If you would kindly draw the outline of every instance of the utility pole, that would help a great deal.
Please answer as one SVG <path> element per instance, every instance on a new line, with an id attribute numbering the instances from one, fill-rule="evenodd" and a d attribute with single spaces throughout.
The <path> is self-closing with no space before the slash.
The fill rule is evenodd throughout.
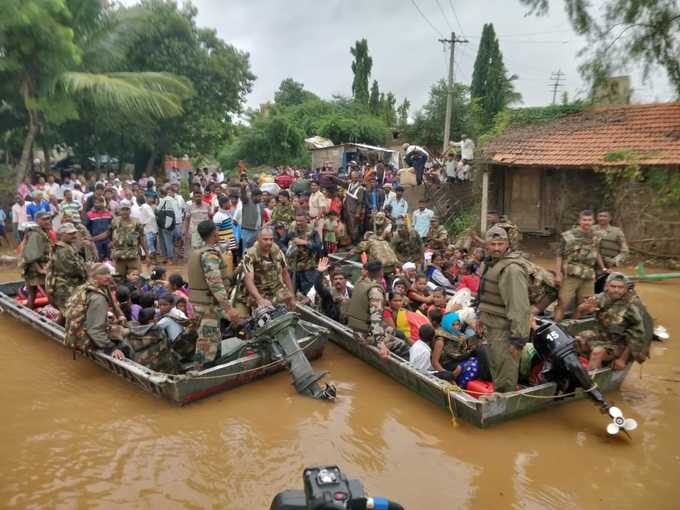
<path id="1" fill-rule="evenodd" d="M 552 73 L 550 79 L 552 83 L 548 85 L 553 89 L 552 105 L 554 105 L 556 102 L 558 88 L 564 87 L 564 84 L 560 83 L 562 79 L 565 75 L 560 69 L 556 73 Z"/>
<path id="2" fill-rule="evenodd" d="M 438 41 L 445 44 L 449 44 L 450 48 L 450 54 L 448 76 L 448 89 L 444 134 L 442 154 L 445 154 L 448 150 L 450 138 L 450 127 L 453 109 L 454 81 L 454 65 L 455 43 L 468 43 L 468 39 L 462 39 L 456 38 L 455 32 L 451 32 L 451 39 L 439 39 Z"/>

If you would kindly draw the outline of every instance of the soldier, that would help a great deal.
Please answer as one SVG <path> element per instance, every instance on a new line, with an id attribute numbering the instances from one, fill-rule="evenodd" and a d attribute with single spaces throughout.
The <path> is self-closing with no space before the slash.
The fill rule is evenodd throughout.
<path id="1" fill-rule="evenodd" d="M 625 275 L 615 272 L 607 276 L 605 291 L 590 298 L 579 305 L 576 312 L 576 319 L 584 314 L 594 313 L 597 320 L 595 329 L 581 332 L 577 337 L 578 342 L 582 352 L 590 355 L 589 364 L 589 369 L 597 369 L 601 367 L 603 362 L 613 361 L 612 366 L 613 370 L 622 370 L 630 360 L 636 360 L 641 363 L 645 361 L 647 355 L 644 337 L 645 332 L 643 318 L 640 308 L 635 302 L 633 295 L 628 289 Z"/>
<path id="2" fill-rule="evenodd" d="M 259 232 L 257 241 L 244 255 L 242 263 L 243 277 L 243 285 L 238 287 L 236 299 L 236 306 L 242 316 L 250 316 L 252 310 L 261 307 L 268 307 L 275 303 L 286 302 L 291 310 L 294 305 L 294 291 L 284 254 L 274 242 L 273 234 L 270 228 L 264 228 Z"/>
<path id="3" fill-rule="evenodd" d="M 375 233 L 380 239 L 388 241 L 392 238 L 392 222 L 383 211 L 376 213 L 374 220 Z"/>
<path id="4" fill-rule="evenodd" d="M 270 222 L 281 222 L 287 225 L 291 223 L 295 220 L 295 209 L 290 203 L 290 197 L 288 191 L 283 190 L 278 194 L 278 202 L 271 213 Z"/>
<path id="5" fill-rule="evenodd" d="M 220 319 L 225 318 L 230 322 L 235 322 L 240 318 L 236 309 L 231 306 L 229 300 L 230 283 L 227 272 L 227 268 L 219 248 L 219 242 L 217 228 L 212 220 L 204 220 L 198 224 L 197 231 L 204 244 L 201 248 L 192 252 L 189 259 L 187 269 L 191 303 L 194 307 L 195 316 L 200 320 L 194 360 L 198 367 L 214 361 L 218 354 L 221 340 Z"/>
<path id="6" fill-rule="evenodd" d="M 555 311 L 555 320 L 559 321 L 564 317 L 565 311 L 575 296 L 578 305 L 594 294 L 595 265 L 603 269 L 603 263 L 598 248 L 598 239 L 593 234 L 592 228 L 593 222 L 593 211 L 585 210 L 580 213 L 578 226 L 562 233 L 560 245 L 556 262 L 555 284 L 560 287 L 558 306 Z"/>
<path id="7" fill-rule="evenodd" d="M 51 249 L 51 243 L 47 233 L 50 229 L 51 225 L 51 219 L 49 213 L 43 211 L 39 211 L 35 214 L 37 225 L 33 226 L 26 230 L 20 259 L 20 263 L 27 290 L 27 306 L 32 309 L 35 309 L 34 302 L 39 286 L 44 286 L 45 282 L 46 267 L 50 257 Z"/>
<path id="8" fill-rule="evenodd" d="M 535 314 L 540 314 L 551 304 L 557 300 L 559 292 L 553 273 L 534 263 L 526 260 L 526 265 L 529 277 L 529 300 L 532 306 L 532 312 Z"/>
<path id="9" fill-rule="evenodd" d="M 127 342 L 132 350 L 129 356 L 136 362 L 152 370 L 167 373 L 181 373 L 181 367 L 170 347 L 166 332 L 154 323 L 155 309 L 146 307 L 139 312 L 139 320 L 130 322 L 126 337 Z"/>
<path id="10" fill-rule="evenodd" d="M 116 331 L 120 324 L 125 324 L 125 318 L 114 303 L 110 290 L 113 281 L 111 271 L 108 265 L 103 263 L 96 263 L 90 268 L 87 281 L 76 289 L 73 295 L 68 299 L 65 309 L 65 344 L 77 351 L 101 350 L 119 360 L 124 359 L 129 348 L 125 343 L 114 339 Z M 117 319 L 111 323 L 108 319 L 109 308 L 118 315 Z"/>
<path id="11" fill-rule="evenodd" d="M 143 227 L 137 219 L 131 217 L 131 203 L 127 200 L 122 200 L 119 205 L 119 216 L 113 219 L 110 229 L 112 241 L 111 255 L 116 267 L 116 272 L 121 278 L 125 278 L 128 272 L 132 270 L 141 270 L 140 249 L 141 247 L 146 253 L 147 249 Z"/>
<path id="12" fill-rule="evenodd" d="M 313 226 L 308 223 L 305 215 L 298 213 L 295 219 L 295 223 L 290 226 L 288 231 L 289 245 L 289 249 L 286 255 L 288 264 L 291 270 L 294 274 L 294 288 L 303 295 L 307 294 L 314 284 L 317 261 L 322 251 L 322 246 L 320 236 Z"/>
<path id="13" fill-rule="evenodd" d="M 413 262 L 417 265 L 421 262 L 423 250 L 422 241 L 418 233 L 410 229 L 404 221 L 397 221 L 397 233 L 392 237 L 391 245 L 394 252 L 401 263 L 409 262 Z"/>
<path id="14" fill-rule="evenodd" d="M 486 246 L 489 256 L 484 262 L 478 296 L 479 324 L 483 341 L 488 347 L 491 372 L 495 391 L 500 392 L 515 391 L 519 374 L 519 360 L 522 349 L 529 337 L 531 312 L 528 294 L 528 276 L 524 259 L 520 254 L 512 252 L 509 247 L 508 235 L 505 229 L 495 225 L 486 232 Z"/>
<path id="15" fill-rule="evenodd" d="M 394 274 L 395 268 L 399 266 L 400 262 L 392 247 L 389 242 L 380 238 L 372 232 L 366 232 L 364 241 L 355 246 L 350 252 L 348 256 L 357 255 L 364 253 L 368 253 L 368 261 L 380 261 L 385 275 L 390 275 Z"/>
<path id="16" fill-rule="evenodd" d="M 83 260 L 87 263 L 91 263 L 97 261 L 97 253 L 95 245 L 92 241 L 90 233 L 85 226 L 81 222 L 76 220 L 69 212 L 64 212 L 62 218 L 62 224 L 70 223 L 76 228 L 77 234 L 73 243 L 74 247 Z"/>
<path id="17" fill-rule="evenodd" d="M 77 228 L 71 223 L 62 223 L 57 232 L 60 238 L 55 247 L 53 255 L 48 264 L 45 289 L 51 304 L 63 313 L 67 301 L 77 287 L 85 283 L 87 272 L 86 263 L 77 251 L 76 239 L 78 234 Z"/>
<path id="18" fill-rule="evenodd" d="M 381 284 L 383 275 L 382 270 L 382 264 L 378 261 L 371 261 L 366 264 L 367 277 L 357 282 L 352 292 L 348 310 L 348 326 L 353 329 L 364 339 L 369 343 L 379 348 L 383 357 L 388 355 L 387 349 L 402 357 L 408 358 L 409 349 L 404 341 L 392 336 L 390 331 L 384 328 L 383 319 L 384 304 L 386 300 L 384 290 Z"/>
<path id="19" fill-rule="evenodd" d="M 431 227 L 428 234 L 427 239 L 428 244 L 435 250 L 444 250 L 449 243 L 449 234 L 445 227 L 439 223 L 439 217 L 433 216 L 431 223 Z"/>
<path id="20" fill-rule="evenodd" d="M 487 228 L 491 228 L 493 226 L 499 226 L 505 230 L 508 236 L 509 246 L 512 251 L 516 251 L 519 249 L 519 245 L 522 239 L 522 235 L 518 227 L 505 216 L 501 217 L 496 210 L 489 210 L 487 213 Z M 484 245 L 486 241 L 482 238 L 473 233 L 474 240 L 479 244 Z"/>
<path id="21" fill-rule="evenodd" d="M 592 227 L 593 233 L 599 240 L 599 249 L 605 269 L 612 269 L 621 265 L 625 260 L 629 253 L 629 249 L 623 231 L 619 228 L 611 225 L 611 216 L 608 210 L 601 210 L 596 216 L 597 224 Z M 596 279 L 598 280 L 606 273 L 598 269 Z"/>
<path id="22" fill-rule="evenodd" d="M 365 189 L 360 181 L 359 174 L 355 169 L 350 172 L 350 180 L 344 200 L 343 207 L 344 220 L 347 227 L 348 233 L 351 238 L 353 243 L 358 243 L 362 236 L 363 214 L 363 209 Z"/>

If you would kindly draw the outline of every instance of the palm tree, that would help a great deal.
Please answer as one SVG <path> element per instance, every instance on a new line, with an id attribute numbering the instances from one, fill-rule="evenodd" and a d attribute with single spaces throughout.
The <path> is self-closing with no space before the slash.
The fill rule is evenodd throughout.
<path id="1" fill-rule="evenodd" d="M 77 117 L 78 104 L 87 103 L 103 112 L 114 111 L 118 114 L 157 119 L 175 116 L 182 113 L 182 101 L 193 93 L 193 87 L 188 79 L 168 73 L 148 72 L 121 72 L 125 45 L 130 44 L 136 32 L 142 25 L 147 13 L 143 8 L 127 9 L 123 11 L 101 10 L 99 0 L 70 0 L 65 3 L 60 0 L 7 0 L 4 17 L 0 25 L 0 79 L 5 75 L 17 82 L 27 116 L 27 127 L 20 160 L 17 169 L 17 183 L 29 172 L 30 156 L 35 138 L 56 110 L 63 116 Z"/>

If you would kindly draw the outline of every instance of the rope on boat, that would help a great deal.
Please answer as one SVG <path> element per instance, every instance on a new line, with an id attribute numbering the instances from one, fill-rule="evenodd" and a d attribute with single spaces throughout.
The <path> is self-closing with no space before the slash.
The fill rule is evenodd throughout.
<path id="1" fill-rule="evenodd" d="M 319 340 L 320 336 L 310 341 L 304 348 L 300 348 L 281 358 L 267 364 L 238 372 L 228 374 L 211 376 L 196 376 L 195 379 L 202 380 L 222 379 L 229 378 L 269 368 L 276 365 L 281 364 L 285 360 L 298 353 L 306 350 Z"/>
<path id="2" fill-rule="evenodd" d="M 452 402 L 451 393 L 454 392 L 466 393 L 473 396 L 490 395 L 487 393 L 470 390 L 465 390 L 461 388 L 457 384 L 449 383 L 451 391 L 447 391 L 448 406 L 451 416 L 452 427 L 456 428 L 459 426 L 455 410 L 455 401 Z M 556 395 L 535 395 L 520 393 L 517 396 L 522 397 L 537 399 L 560 399 L 575 396 L 578 392 L 573 390 L 573 392 Z M 593 382 L 593 386 L 587 389 L 583 390 L 586 394 L 598 388 L 597 384 Z M 507 398 L 502 396 L 499 398 Z"/>

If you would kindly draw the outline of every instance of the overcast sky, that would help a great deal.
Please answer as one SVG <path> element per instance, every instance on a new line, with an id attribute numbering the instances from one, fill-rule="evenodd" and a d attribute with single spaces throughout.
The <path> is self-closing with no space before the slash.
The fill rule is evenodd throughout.
<path id="1" fill-rule="evenodd" d="M 406 96 L 412 103 L 412 113 L 426 102 L 430 86 L 448 73 L 448 56 L 437 39 L 442 37 L 437 30 L 448 36 L 452 30 L 467 37 L 469 43 L 456 46 L 455 80 L 469 84 L 483 24 L 494 23 L 508 72 L 519 75 L 516 85 L 526 106 L 549 104 L 553 96 L 549 86 L 551 73 L 561 70 L 565 75 L 562 83 L 570 98 L 585 94 L 584 84 L 578 73 L 578 51 L 585 45 L 584 40 L 575 34 L 568 23 L 562 0 L 553 0 L 550 15 L 543 17 L 526 17 L 526 8 L 515 0 L 193 0 L 198 9 L 198 25 L 215 28 L 221 38 L 250 54 L 251 67 L 257 79 L 246 103 L 250 108 L 271 100 L 282 79 L 290 77 L 305 84 L 306 89 L 326 98 L 334 94 L 351 95 L 352 74 L 350 48 L 357 39 L 366 38 L 373 61 L 372 79 L 377 79 L 381 89 L 394 92 L 400 102 Z M 661 72 L 657 73 L 650 82 L 642 83 L 640 73 L 633 72 L 634 102 L 648 102 L 671 99 L 671 87 Z M 414 5 L 418 6 L 431 25 L 419 13 Z"/>

